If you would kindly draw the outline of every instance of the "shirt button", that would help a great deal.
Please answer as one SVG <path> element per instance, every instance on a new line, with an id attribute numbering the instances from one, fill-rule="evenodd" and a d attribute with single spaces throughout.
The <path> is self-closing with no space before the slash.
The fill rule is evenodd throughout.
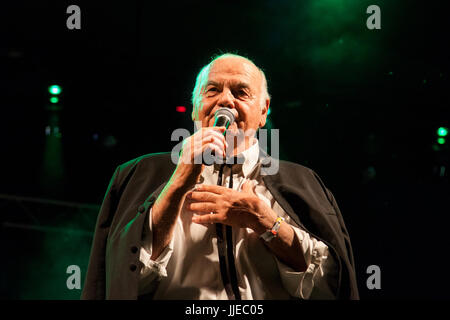
<path id="1" fill-rule="evenodd" d="M 132 246 L 131 248 L 131 252 L 134 254 L 137 253 L 138 249 L 136 246 Z"/>
<path id="2" fill-rule="evenodd" d="M 145 206 L 143 205 L 139 207 L 138 211 L 139 213 L 143 213 L 145 210 Z"/>
<path id="3" fill-rule="evenodd" d="M 134 264 L 131 264 L 130 267 L 129 267 L 132 272 L 134 272 L 137 268 L 138 267 Z"/>

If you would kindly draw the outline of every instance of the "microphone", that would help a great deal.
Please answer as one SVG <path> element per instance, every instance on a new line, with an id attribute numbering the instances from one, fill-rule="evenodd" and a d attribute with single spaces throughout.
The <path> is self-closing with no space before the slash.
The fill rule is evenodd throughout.
<path id="1" fill-rule="evenodd" d="M 223 108 L 223 107 L 218 109 L 215 113 L 215 121 L 213 126 L 216 127 L 224 126 L 227 129 L 235 120 L 235 118 L 232 112 L 227 108 Z M 224 134 L 224 136 L 226 132 L 225 130 Z"/>
<path id="2" fill-rule="evenodd" d="M 227 129 L 235 120 L 234 114 L 232 113 L 230 109 L 221 107 L 215 113 L 215 121 L 213 126 L 215 127 L 219 127 L 223 126 Z M 216 158 L 214 149 L 211 153 L 211 157 L 204 155 L 203 156 L 203 164 L 208 165 L 208 166 L 213 164 Z M 226 133 L 226 129 L 223 134 L 225 137 Z"/>

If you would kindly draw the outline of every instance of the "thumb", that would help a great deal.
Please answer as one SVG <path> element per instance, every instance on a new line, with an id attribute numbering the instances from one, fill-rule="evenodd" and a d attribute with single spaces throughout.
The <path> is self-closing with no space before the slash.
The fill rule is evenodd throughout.
<path id="1" fill-rule="evenodd" d="M 245 193 L 250 193 L 255 194 L 254 187 L 255 189 L 255 185 L 252 180 L 247 179 L 246 180 L 242 186 L 242 191 L 247 192 Z"/>

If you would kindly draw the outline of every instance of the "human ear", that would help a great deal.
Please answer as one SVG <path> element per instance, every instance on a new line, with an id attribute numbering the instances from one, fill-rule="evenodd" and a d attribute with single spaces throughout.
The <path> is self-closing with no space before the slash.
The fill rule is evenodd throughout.
<path id="1" fill-rule="evenodd" d="M 268 97 L 266 100 L 265 98 L 265 102 L 264 106 L 261 107 L 261 113 L 259 126 L 260 128 L 264 127 L 264 126 L 266 122 L 269 108 L 270 104 L 270 100 Z"/>

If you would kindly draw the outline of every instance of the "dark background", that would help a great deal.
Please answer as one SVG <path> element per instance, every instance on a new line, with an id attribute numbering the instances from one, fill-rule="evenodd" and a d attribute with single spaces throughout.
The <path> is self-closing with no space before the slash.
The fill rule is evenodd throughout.
<path id="1" fill-rule="evenodd" d="M 270 121 L 271 127 L 280 129 L 280 157 L 310 167 L 318 173 L 336 197 L 352 239 L 361 299 L 396 299 L 409 298 L 448 299 L 447 253 L 449 213 L 448 144 L 436 144 L 436 129 L 441 126 L 449 127 L 449 41 L 446 12 L 440 2 L 335 0 L 185 1 L 142 1 L 10 1 L 2 4 L 0 10 L 0 133 L 1 149 L 0 202 L 2 262 L 0 296 L 5 299 L 77 299 L 81 291 L 66 289 L 66 266 L 79 265 L 84 278 L 96 215 L 110 178 L 117 165 L 146 153 L 169 151 L 178 143 L 170 141 L 172 130 L 183 127 L 192 132 L 190 96 L 198 70 L 216 53 L 231 52 L 247 56 L 265 70 L 272 99 Z M 68 30 L 66 9 L 71 3 L 81 7 L 81 30 Z M 371 3 L 381 7 L 381 30 L 368 30 L 366 9 Z M 368 290 L 366 268 L 377 264 L 381 270 L 381 290 Z M 62 86 L 58 113 L 49 111 L 48 86 L 54 84 Z M 176 112 L 176 106 L 186 106 L 187 113 Z M 47 125 L 58 130 L 46 135 Z"/>

